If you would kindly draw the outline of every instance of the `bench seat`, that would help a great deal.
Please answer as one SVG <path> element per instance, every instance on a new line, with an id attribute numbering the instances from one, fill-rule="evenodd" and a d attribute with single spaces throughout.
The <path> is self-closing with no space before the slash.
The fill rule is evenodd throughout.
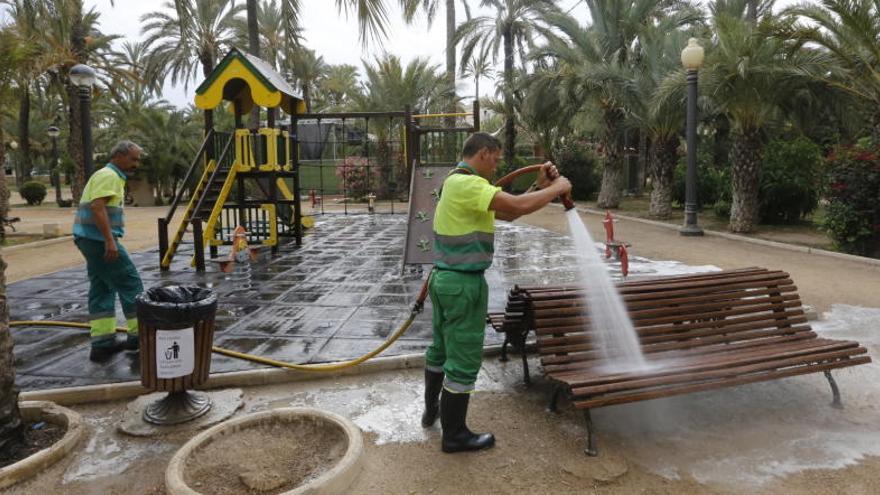
<path id="1" fill-rule="evenodd" d="M 545 287 L 515 287 L 510 293 L 507 313 L 491 315 L 490 320 L 496 329 L 514 334 L 524 343 L 525 333 L 534 332 L 543 372 L 558 385 L 549 407 L 555 411 L 558 397 L 564 393 L 575 407 L 584 411 L 588 431 L 587 452 L 595 455 L 595 443 L 589 409 L 652 399 L 823 371 L 831 384 L 835 405 L 840 405 L 839 392 L 829 371 L 834 369 L 870 363 L 867 350 L 856 342 L 820 338 L 810 328 L 794 283 L 787 272 L 753 268 L 622 282 L 618 286 L 649 366 L 639 370 L 616 371 L 604 362 L 593 338 L 589 315 L 583 299 L 584 288 L 576 286 Z"/>

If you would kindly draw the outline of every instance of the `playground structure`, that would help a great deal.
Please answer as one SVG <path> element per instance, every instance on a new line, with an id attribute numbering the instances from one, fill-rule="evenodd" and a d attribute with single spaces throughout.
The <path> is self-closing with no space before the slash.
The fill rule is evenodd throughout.
<path id="1" fill-rule="evenodd" d="M 364 213 L 405 213 L 408 209 L 412 171 L 423 164 L 453 166 L 466 136 L 479 129 L 479 105 L 474 101 L 473 112 L 417 115 L 410 110 L 379 112 L 306 113 L 303 99 L 268 63 L 233 48 L 196 90 L 195 105 L 209 112 L 227 102 L 234 111 L 235 128 L 230 134 L 210 128 L 165 216 L 158 219 L 160 268 L 168 271 L 180 245 L 193 244 L 193 267 L 204 272 L 206 245 L 211 259 L 219 257 L 219 246 L 232 246 L 236 227 L 244 227 L 249 245 L 268 247 L 275 253 L 282 239 L 293 239 L 298 247 L 302 244 L 303 225 L 311 222 L 302 209 L 309 215 Z M 255 108 L 266 108 L 265 128 L 244 129 L 243 118 Z M 182 218 L 170 237 L 168 229 L 176 210 L 189 195 Z M 275 118 L 280 109 L 288 116 L 285 123 Z M 430 124 L 439 119 L 444 125 Z"/>

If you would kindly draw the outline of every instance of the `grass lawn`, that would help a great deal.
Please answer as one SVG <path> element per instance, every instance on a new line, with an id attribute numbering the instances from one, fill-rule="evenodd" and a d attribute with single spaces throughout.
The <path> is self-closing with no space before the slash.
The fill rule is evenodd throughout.
<path id="1" fill-rule="evenodd" d="M 811 218 L 792 224 L 758 225 L 755 231 L 746 235 L 757 238 L 835 251 L 833 243 L 821 229 L 820 225 L 825 213 L 824 206 L 820 205 Z M 641 197 L 626 196 L 622 200 L 620 206 L 617 210 L 612 210 L 612 214 L 618 213 L 635 217 L 655 220 L 648 214 L 650 202 L 649 195 L 645 194 Z M 728 231 L 728 219 L 717 216 L 711 208 L 704 208 L 698 215 L 698 223 L 703 229 L 724 232 Z M 674 207 L 671 218 L 662 221 L 669 224 L 680 225 L 684 223 L 684 209 Z M 595 201 L 584 202 L 590 207 L 598 209 Z"/>

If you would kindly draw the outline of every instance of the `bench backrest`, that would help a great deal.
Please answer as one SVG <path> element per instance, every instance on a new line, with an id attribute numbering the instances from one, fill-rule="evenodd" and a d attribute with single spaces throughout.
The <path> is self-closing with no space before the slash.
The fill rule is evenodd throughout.
<path id="1" fill-rule="evenodd" d="M 809 327 L 795 286 L 787 273 L 759 268 L 744 269 L 619 283 L 618 287 L 637 332 L 645 354 L 668 352 L 683 354 L 709 351 L 717 348 L 734 349 L 816 337 Z M 584 288 L 578 287 L 518 287 L 513 291 L 523 302 L 525 323 L 533 328 L 537 335 L 539 352 L 545 365 L 579 363 L 586 365 L 601 357 L 592 340 L 589 315 L 582 297 Z"/>

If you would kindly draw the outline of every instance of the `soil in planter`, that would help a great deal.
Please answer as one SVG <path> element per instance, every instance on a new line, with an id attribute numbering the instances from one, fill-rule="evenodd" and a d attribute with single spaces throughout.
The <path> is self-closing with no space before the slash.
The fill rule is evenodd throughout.
<path id="1" fill-rule="evenodd" d="M 184 480 L 189 487 L 200 493 L 224 495 L 273 495 L 289 491 L 334 467 L 343 456 L 347 448 L 347 439 L 338 426 L 308 419 L 285 422 L 275 420 L 263 424 L 247 426 L 243 430 L 231 431 L 192 453 L 184 468 Z"/>
<path id="2" fill-rule="evenodd" d="M 4 452 L 0 453 L 0 468 L 5 467 L 28 457 L 54 444 L 62 438 L 66 432 L 66 427 L 62 425 L 58 425 L 53 423 L 40 421 L 40 422 L 25 423 L 24 428 L 24 442 L 15 447 L 11 452 Z M 41 425 L 38 429 L 34 429 L 34 424 Z"/>

